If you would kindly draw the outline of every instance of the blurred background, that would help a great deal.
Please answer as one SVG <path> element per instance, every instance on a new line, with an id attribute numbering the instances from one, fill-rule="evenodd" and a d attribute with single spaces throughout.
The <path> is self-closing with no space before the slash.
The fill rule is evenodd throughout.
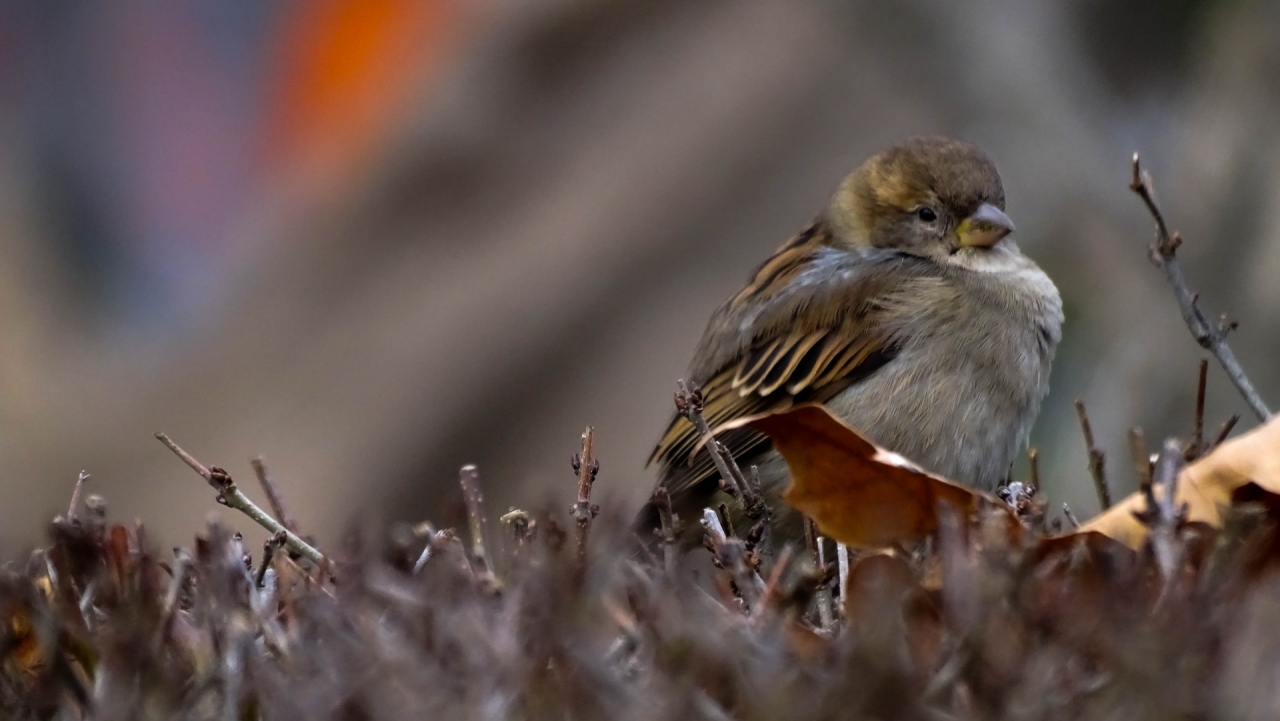
<path id="1" fill-rule="evenodd" d="M 1280 405 L 1280 130 L 1280 3 L 1243 0 L 1133 0 L 837 2 L 833 0 L 314 0 L 147 3 L 0 2 L 0 505 L 7 509 L 0 544 L 26 544 L 67 501 L 78 470 L 87 469 L 116 517 L 142 517 L 161 539 L 187 539 L 210 512 L 229 518 L 204 484 L 151 437 L 163 430 L 207 464 L 223 465 L 260 499 L 247 459 L 263 454 L 305 530 L 331 543 L 354 517 L 454 520 L 458 466 L 478 463 L 492 511 L 573 492 L 569 460 L 585 424 L 596 426 L 600 496 L 638 505 L 653 481 L 643 462 L 672 411 L 671 394 L 709 314 L 767 254 L 818 212 L 837 180 L 868 155 L 912 133 L 952 134 L 982 144 L 1001 167 L 1020 244 L 1060 285 L 1068 319 L 1050 394 L 1035 435 L 1052 501 L 1089 516 L 1096 508 L 1072 401 L 1087 401 L 1117 496 L 1134 486 L 1123 433 L 1138 424 L 1153 438 L 1189 432 L 1198 352 L 1161 277 L 1145 258 L 1151 221 L 1127 187 L 1130 153 L 1141 150 L 1171 221 L 1187 238 L 1181 254 L 1208 310 L 1240 320 L 1233 346 L 1265 398 Z M 1210 431 L 1233 411 L 1255 422 L 1215 364 L 1209 388 Z"/>

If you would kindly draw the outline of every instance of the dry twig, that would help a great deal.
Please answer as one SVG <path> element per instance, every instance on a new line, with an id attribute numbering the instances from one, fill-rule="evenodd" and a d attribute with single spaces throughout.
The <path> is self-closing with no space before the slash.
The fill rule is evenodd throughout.
<path id="1" fill-rule="evenodd" d="M 741 539 L 729 537 L 716 511 L 709 508 L 703 511 L 702 525 L 706 531 L 705 545 L 712 552 L 714 561 L 717 567 L 727 570 L 732 578 L 735 592 L 747 612 L 754 608 L 764 590 L 764 582 L 756 571 L 748 562 L 746 549 Z"/>
<path id="2" fill-rule="evenodd" d="M 1105 475 L 1105 453 L 1095 445 L 1094 437 L 1083 400 L 1077 399 L 1075 405 L 1086 444 L 1089 461 L 1088 467 L 1094 483 L 1101 510 L 1109 509 L 1112 503 Z"/>
<path id="3" fill-rule="evenodd" d="M 591 491 L 600 467 L 599 461 L 593 457 L 593 429 L 588 426 L 582 435 L 582 446 L 581 455 L 574 454 L 570 463 L 577 476 L 577 500 L 569 510 L 577 525 L 576 539 L 579 569 L 585 569 L 588 546 L 589 531 L 591 522 L 599 512 L 599 507 L 591 503 Z"/>
<path id="4" fill-rule="evenodd" d="M 284 502 L 283 496 L 274 480 L 269 475 L 263 459 L 259 457 L 251 460 L 251 465 L 268 501 L 272 511 L 282 524 L 292 532 L 298 533 L 298 526 L 295 519 Z"/>
<path id="5" fill-rule="evenodd" d="M 1201 359 L 1199 364 L 1196 400 L 1193 422 L 1192 436 L 1183 455 L 1187 461 L 1191 461 L 1203 454 L 1205 449 L 1204 442 L 1204 422 L 1207 376 L 1208 363 L 1207 359 Z"/>
<path id="6" fill-rule="evenodd" d="M 848 546 L 842 543 L 837 543 L 838 583 L 839 609 L 842 616 L 847 601 L 846 594 L 846 588 L 849 576 L 850 568 L 850 559 Z"/>
<path id="7" fill-rule="evenodd" d="M 1040 486 L 1040 478 L 1038 458 L 1038 449 L 1031 447 L 1028 449 L 1029 477 L 1028 484 L 1034 489 L 1039 490 Z"/>
<path id="8" fill-rule="evenodd" d="M 1210 322 L 1198 305 L 1198 295 L 1188 289 L 1176 252 L 1182 241 L 1181 236 L 1176 231 L 1171 233 L 1156 201 L 1152 176 L 1141 169 L 1139 157 L 1137 153 L 1133 155 L 1130 187 L 1143 201 L 1155 222 L 1155 237 L 1149 249 L 1149 259 L 1163 271 L 1174 293 L 1183 319 L 1197 343 L 1215 356 L 1231 380 L 1261 422 L 1271 417 L 1270 411 L 1243 371 L 1226 341 L 1227 334 L 1237 326 L 1224 316 L 1217 322 Z"/>
<path id="9" fill-rule="evenodd" d="M 275 553 L 287 543 L 287 535 L 283 532 L 276 534 L 264 543 L 263 554 L 259 567 L 254 579 L 254 586 L 257 588 L 262 588 L 264 583 L 266 572 L 271 566 Z"/>
<path id="10" fill-rule="evenodd" d="M 1064 516 L 1073 529 L 1080 528 L 1081 524 L 1070 508 L 1068 504 L 1064 503 L 1062 508 Z"/>
<path id="11" fill-rule="evenodd" d="M 820 571 L 826 568 L 823 539 L 818 533 L 817 525 L 809 518 L 804 517 L 804 529 L 805 541 L 814 567 Z M 814 600 L 817 606 L 821 628 L 825 630 L 833 628 L 835 619 L 832 607 L 833 601 L 831 590 L 825 584 L 817 590 Z M 783 555 L 778 558 L 771 576 L 770 584 L 774 585 L 772 577 L 777 576 L 777 569 L 783 562 L 783 556 L 789 557 L 789 547 L 783 550 Z"/>
<path id="12" fill-rule="evenodd" d="M 659 514 L 659 532 L 663 547 L 663 559 L 664 569 L 668 575 L 673 574 L 675 570 L 675 565 L 679 552 L 676 546 L 676 540 L 678 517 L 673 511 L 669 493 L 666 488 L 659 486 L 653 494 L 653 503 Z"/>
<path id="13" fill-rule="evenodd" d="M 160 622 L 157 626 L 158 633 L 156 642 L 163 642 L 164 638 L 168 633 L 186 579 L 186 575 L 193 561 L 191 555 L 185 550 L 175 549 L 176 559 L 171 572 L 170 582 L 162 606 Z"/>
<path id="14" fill-rule="evenodd" d="M 1174 577 L 1181 563 L 1181 544 L 1178 538 L 1178 532 L 1187 519 L 1187 504 L 1177 502 L 1177 486 L 1178 476 L 1183 464 L 1182 448 L 1175 439 L 1167 439 L 1157 460 L 1152 478 L 1143 484 L 1142 490 L 1146 500 L 1145 509 L 1133 513 L 1136 518 L 1150 529 L 1149 543 L 1158 566 L 1167 582 Z"/>
<path id="15" fill-rule="evenodd" d="M 76 514 L 80 507 L 84 488 L 86 481 L 90 478 L 90 474 L 86 471 L 81 471 L 78 476 L 70 502 L 67 517 L 68 522 L 76 519 Z"/>
<path id="16" fill-rule="evenodd" d="M 762 590 L 757 604 L 751 611 L 750 617 L 752 621 L 758 622 L 764 618 L 767 611 L 779 606 L 782 593 L 780 589 L 783 579 L 790 568 L 793 557 L 793 551 L 791 546 L 787 545 L 781 552 L 770 573 L 769 577 Z M 823 615 L 824 621 L 824 628 L 830 628 L 834 621 L 829 618 L 830 612 L 828 611 Z"/>
<path id="17" fill-rule="evenodd" d="M 1153 470 L 1151 459 L 1146 446 L 1145 437 L 1141 428 L 1133 427 L 1129 432 L 1129 443 L 1131 456 L 1140 487 L 1145 487 L 1150 484 Z"/>
<path id="18" fill-rule="evenodd" d="M 155 437 L 206 480 L 218 494 L 218 502 L 241 512 L 273 534 L 285 532 L 287 540 L 286 545 L 290 550 L 301 555 L 321 567 L 327 565 L 328 559 L 320 552 L 261 509 L 236 487 L 235 483 L 225 470 L 215 467 L 206 467 L 179 446 L 163 433 L 156 433 Z"/>
<path id="19" fill-rule="evenodd" d="M 757 471 L 753 470 L 753 482 L 748 482 L 735 460 L 724 445 L 716 440 L 703 414 L 703 395 L 695 383 L 687 385 L 680 379 L 675 397 L 676 411 L 695 425 L 721 477 L 721 488 L 727 493 L 741 500 L 744 513 L 760 530 L 753 532 L 753 546 L 761 549 L 762 554 L 768 557 L 774 556 L 771 541 L 772 511 L 763 498 Z"/>
<path id="20" fill-rule="evenodd" d="M 1233 414 L 1224 421 L 1213 441 L 1206 450 L 1206 453 L 1224 442 L 1239 420 L 1239 415 Z"/>
<path id="21" fill-rule="evenodd" d="M 486 548 L 487 524 L 484 509 L 482 492 L 479 481 L 477 468 L 473 465 L 465 465 L 460 470 L 459 482 L 461 487 L 468 516 L 468 526 L 472 542 L 472 554 L 482 565 L 486 570 L 490 570 L 490 560 L 487 554 Z"/>

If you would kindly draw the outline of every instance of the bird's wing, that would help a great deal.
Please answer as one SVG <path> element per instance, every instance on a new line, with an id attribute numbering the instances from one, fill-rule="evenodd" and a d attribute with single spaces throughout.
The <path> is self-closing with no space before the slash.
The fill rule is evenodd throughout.
<path id="1" fill-rule="evenodd" d="M 713 431 L 722 424 L 744 416 L 779 411 L 801 402 L 824 402 L 875 371 L 894 356 L 903 328 L 901 306 L 925 284 L 940 282 L 933 264 L 916 257 L 883 249 L 850 250 L 833 247 L 821 221 L 787 242 L 755 272 L 747 286 L 715 313 L 696 352 L 690 376 L 702 388 L 705 418 Z M 662 465 L 661 483 L 674 497 L 717 475 L 714 466 L 693 423 L 677 414 L 649 459 Z M 737 459 L 768 447 L 768 438 L 752 430 L 739 427 L 716 435 Z"/>

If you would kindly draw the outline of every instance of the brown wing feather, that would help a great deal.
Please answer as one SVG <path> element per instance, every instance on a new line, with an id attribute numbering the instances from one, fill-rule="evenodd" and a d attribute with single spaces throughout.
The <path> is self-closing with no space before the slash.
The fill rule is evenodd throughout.
<path id="1" fill-rule="evenodd" d="M 701 384 L 704 400 L 704 415 L 712 429 L 739 417 L 783 410 L 799 402 L 824 402 L 891 360 L 895 349 L 887 298 L 903 289 L 903 274 L 919 276 L 925 266 L 908 256 L 887 251 L 838 252 L 829 247 L 830 235 L 822 223 L 816 223 L 784 245 L 754 273 L 748 285 L 716 313 L 695 356 L 692 380 Z M 661 483 L 674 497 L 717 475 L 714 466 L 691 421 L 676 415 L 649 460 L 663 464 Z M 716 435 L 738 459 L 768 448 L 768 438 L 749 429 L 736 429 Z M 797 278 L 822 263 L 833 264 L 829 279 L 824 275 L 818 283 L 795 283 Z"/>

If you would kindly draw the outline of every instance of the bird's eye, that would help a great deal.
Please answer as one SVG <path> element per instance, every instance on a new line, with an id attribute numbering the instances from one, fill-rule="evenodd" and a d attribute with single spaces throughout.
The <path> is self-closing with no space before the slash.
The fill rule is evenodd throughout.
<path id="1" fill-rule="evenodd" d="M 919 219 L 924 222 L 930 223 L 937 220 L 937 214 L 931 207 L 923 206 L 916 210 L 916 214 Z"/>

